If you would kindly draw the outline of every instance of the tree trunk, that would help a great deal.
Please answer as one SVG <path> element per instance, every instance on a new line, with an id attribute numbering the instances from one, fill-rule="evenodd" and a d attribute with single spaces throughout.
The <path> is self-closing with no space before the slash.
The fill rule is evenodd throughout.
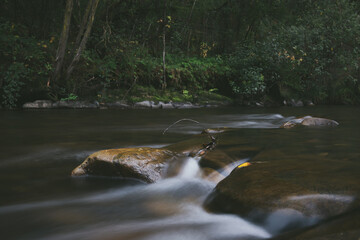
<path id="1" fill-rule="evenodd" d="M 89 16 L 90 12 L 92 6 L 94 1 L 93 0 L 89 0 L 89 1 L 85 10 L 82 20 L 81 25 L 80 25 L 78 34 L 76 38 L 75 46 L 78 46 L 84 33 L 86 26 L 86 24 L 88 21 Z"/>
<path id="2" fill-rule="evenodd" d="M 55 69 L 52 76 L 51 81 L 50 78 L 47 84 L 48 88 L 50 85 L 50 81 L 53 82 L 57 82 L 60 77 L 62 71 L 66 49 L 69 33 L 69 31 L 71 20 L 73 5 L 73 0 L 67 0 L 66 4 L 66 8 L 64 18 L 63 28 L 60 36 L 59 43 L 55 60 Z"/>
<path id="3" fill-rule="evenodd" d="M 166 30 L 167 26 L 166 22 L 167 22 L 166 12 L 167 4 L 167 0 L 164 0 L 163 23 L 163 52 L 162 56 L 163 60 L 163 78 L 162 89 L 166 89 L 167 85 L 166 80 Z"/>
<path id="4" fill-rule="evenodd" d="M 183 34 L 185 31 L 187 27 L 190 23 L 194 8 L 197 0 L 194 0 L 192 7 L 187 20 L 182 30 L 181 34 Z"/>
<path id="5" fill-rule="evenodd" d="M 68 80 L 69 79 L 71 74 L 74 69 L 75 66 L 80 59 L 81 54 L 84 49 L 85 49 L 88 38 L 89 38 L 92 27 L 93 24 L 96 11 L 99 1 L 100 0 L 89 0 L 92 1 L 92 5 L 85 31 L 79 46 L 77 49 L 76 53 L 71 63 L 67 69 L 66 76 L 66 80 Z"/>

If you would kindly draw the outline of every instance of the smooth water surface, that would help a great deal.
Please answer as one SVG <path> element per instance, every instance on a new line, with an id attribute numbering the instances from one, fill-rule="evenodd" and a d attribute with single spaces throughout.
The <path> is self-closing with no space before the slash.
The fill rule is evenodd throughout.
<path id="1" fill-rule="evenodd" d="M 329 107 L 283 108 L 231 108 L 176 110 L 48 110 L 26 111 L 0 111 L 0 239 L 182 239 L 242 239 L 267 238 L 272 237 L 265 226 L 260 226 L 234 215 L 209 213 L 203 209 L 202 204 L 207 195 L 211 192 L 215 184 L 195 177 L 197 165 L 190 159 L 179 176 L 148 185 L 132 179 L 93 177 L 72 178 L 69 173 L 90 154 L 101 149 L 144 146 L 160 147 L 186 139 L 206 128 L 228 127 L 238 129 L 218 140 L 227 142 L 226 147 L 236 161 L 253 157 L 255 151 L 280 150 L 290 155 L 303 156 L 327 156 L 338 161 L 340 165 L 360 161 L 360 108 L 356 107 L 333 106 Z M 340 127 L 327 129 L 302 128 L 292 130 L 278 129 L 281 124 L 290 119 L 306 115 L 329 118 L 340 122 Z M 171 123 L 183 118 L 189 118 L 199 121 L 201 125 L 189 122 L 183 122 L 173 127 L 164 135 L 162 133 Z"/>

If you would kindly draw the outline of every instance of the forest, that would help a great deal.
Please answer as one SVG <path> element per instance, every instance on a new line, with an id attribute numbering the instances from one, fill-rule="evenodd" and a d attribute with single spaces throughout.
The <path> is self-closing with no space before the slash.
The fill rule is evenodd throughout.
<path id="1" fill-rule="evenodd" d="M 26 102 L 39 99 L 58 100 L 72 100 L 81 99 L 90 101 L 107 102 L 122 100 L 135 102 L 146 99 L 155 101 L 196 102 L 204 96 L 212 97 L 223 96 L 238 104 L 260 102 L 278 104 L 291 99 L 313 102 L 317 104 L 360 104 L 360 14 L 360 2 L 352 0 L 119 0 L 1 0 L 0 6 L 0 107 L 8 109 L 17 108 Z"/>

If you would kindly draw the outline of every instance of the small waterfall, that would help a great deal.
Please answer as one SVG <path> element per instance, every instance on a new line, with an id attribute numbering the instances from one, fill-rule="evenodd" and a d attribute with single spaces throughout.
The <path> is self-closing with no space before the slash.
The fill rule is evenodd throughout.
<path id="1" fill-rule="evenodd" d="M 188 157 L 184 162 L 177 176 L 177 177 L 182 178 L 187 178 L 187 179 L 191 178 L 195 178 L 200 175 L 200 168 L 198 163 L 199 159 L 198 158 Z"/>

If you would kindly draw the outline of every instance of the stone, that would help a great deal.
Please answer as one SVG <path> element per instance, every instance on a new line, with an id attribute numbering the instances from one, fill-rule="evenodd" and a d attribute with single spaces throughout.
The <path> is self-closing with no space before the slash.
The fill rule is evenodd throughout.
<path id="1" fill-rule="evenodd" d="M 320 160 L 315 157 L 301 160 L 289 157 L 279 160 L 264 160 L 260 158 L 256 162 L 251 161 L 251 165 L 244 168 L 235 168 L 230 175 L 220 182 L 206 201 L 205 205 L 208 210 L 218 212 L 234 213 L 250 219 L 254 221 L 267 219 L 270 222 L 276 218 L 278 222 L 283 221 L 283 225 L 277 227 L 276 232 L 280 232 L 288 228 L 293 224 L 297 227 L 304 227 L 296 224 L 307 222 L 307 224 L 312 224 L 320 220 L 325 219 L 345 213 L 355 206 L 353 204 L 360 204 L 355 200 L 359 197 L 360 189 L 358 182 L 358 174 L 359 164 L 355 162 L 353 163 L 346 163 L 346 167 L 335 160 L 324 158 Z"/>
<path id="2" fill-rule="evenodd" d="M 201 160 L 199 161 L 199 165 L 204 168 L 208 168 L 216 170 L 222 169 L 226 167 L 228 165 L 233 162 L 235 162 L 235 159 L 231 157 L 226 153 L 223 151 L 218 149 L 214 149 L 214 150 L 209 152 L 203 156 Z"/>
<path id="3" fill-rule="evenodd" d="M 62 108 L 79 109 L 95 109 L 99 107 L 96 104 L 85 101 L 59 101 L 57 102 L 56 103 L 56 107 L 58 108 Z"/>
<path id="4" fill-rule="evenodd" d="M 148 183 L 152 183 L 161 179 L 163 175 L 163 171 L 165 167 L 165 162 L 176 156 L 174 152 L 165 149 L 145 148 L 123 148 L 119 149 L 112 149 L 99 151 L 90 155 L 86 160 L 72 171 L 72 176 L 92 175 L 111 176 L 118 176 L 138 179 Z"/>
<path id="5" fill-rule="evenodd" d="M 210 141 L 212 140 L 206 135 L 201 134 L 193 136 L 189 139 L 172 144 L 168 146 L 164 147 L 165 148 L 169 150 L 183 154 L 187 156 L 199 156 L 200 152 L 204 151 L 204 153 L 208 152 L 210 150 L 215 147 L 215 143 Z M 202 156 L 204 155 L 203 153 Z"/>
<path id="6" fill-rule="evenodd" d="M 317 126 L 321 127 L 325 126 L 330 127 L 335 127 L 339 125 L 339 123 L 333 120 L 331 120 L 323 118 L 317 118 L 314 117 L 310 118 L 305 118 L 301 123 L 301 125 L 306 126 Z"/>
<path id="7" fill-rule="evenodd" d="M 226 127 L 222 127 L 220 128 L 212 128 L 204 129 L 202 132 L 202 134 L 217 134 L 222 133 L 228 130 L 230 130 L 230 128 Z"/>
<path id="8" fill-rule="evenodd" d="M 52 108 L 53 106 L 53 105 L 52 101 L 48 100 L 35 100 L 37 101 L 26 103 L 23 105 L 24 110 L 25 109 L 45 109 Z"/>
<path id="9" fill-rule="evenodd" d="M 160 104 L 162 109 L 173 109 L 174 107 L 174 106 L 171 102 L 167 103 L 159 102 L 159 104 Z"/>
<path id="10" fill-rule="evenodd" d="M 180 102 L 174 102 L 173 105 L 175 108 L 180 109 L 187 109 L 200 108 L 200 106 L 193 104 L 189 102 L 184 102 L 186 103 Z"/>
<path id="11" fill-rule="evenodd" d="M 312 116 L 305 116 L 305 117 L 293 119 L 281 125 L 280 128 L 292 128 L 296 126 L 324 127 L 335 127 L 339 125 L 339 123 L 333 120 L 328 119 L 324 118 L 310 117 Z"/>
<path id="12" fill-rule="evenodd" d="M 134 107 L 137 108 L 151 108 L 154 103 L 153 101 L 141 101 L 143 102 L 138 102 L 134 104 Z"/>
<path id="13" fill-rule="evenodd" d="M 160 103 L 158 103 L 152 102 L 151 108 L 154 109 L 160 109 L 162 107 Z"/>
<path id="14" fill-rule="evenodd" d="M 315 104 L 310 100 L 305 100 L 304 103 L 305 106 L 315 106 Z"/>
<path id="15" fill-rule="evenodd" d="M 284 101 L 284 102 L 287 106 L 296 107 L 303 107 L 304 105 L 304 103 L 300 100 L 298 100 L 292 99 L 288 101 Z"/>
<path id="16" fill-rule="evenodd" d="M 117 101 L 115 102 L 111 103 L 107 103 L 103 104 L 108 108 L 115 109 L 129 109 L 130 107 L 130 105 L 125 101 Z"/>
<path id="17" fill-rule="evenodd" d="M 145 147 L 135 148 L 129 148 L 111 149 L 99 151 L 92 154 L 82 163 L 72 171 L 72 176 L 94 175 L 105 176 L 116 176 L 134 178 L 149 183 L 153 183 L 161 179 L 169 176 L 168 171 L 177 172 L 181 166 L 181 161 L 185 161 L 188 156 L 200 157 L 208 151 L 212 149 L 213 142 L 209 142 L 209 138 L 202 135 L 198 135 L 188 140 L 167 146 L 163 148 L 149 148 Z"/>

